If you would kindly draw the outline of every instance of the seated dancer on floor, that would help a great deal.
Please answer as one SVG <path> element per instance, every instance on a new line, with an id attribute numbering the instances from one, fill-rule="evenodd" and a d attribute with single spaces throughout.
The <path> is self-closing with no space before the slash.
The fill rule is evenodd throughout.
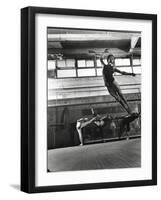
<path id="1" fill-rule="evenodd" d="M 134 120 L 139 118 L 140 116 L 140 114 L 138 113 L 133 113 L 130 115 L 124 116 L 120 118 L 120 117 L 117 119 L 120 119 L 120 123 L 119 136 L 119 140 L 125 131 L 127 138 L 128 140 L 129 138 L 129 133 L 131 128 L 130 127 L 131 122 L 135 121 Z M 116 120 L 117 118 L 117 117 L 115 118 Z"/>
<path id="2" fill-rule="evenodd" d="M 100 60 L 103 65 L 103 76 L 105 85 L 107 88 L 109 92 L 122 106 L 128 113 L 129 114 L 133 113 L 132 112 L 128 104 L 121 91 L 119 86 L 114 77 L 114 73 L 116 72 L 121 74 L 124 75 L 128 75 L 135 76 L 135 74 L 133 73 L 124 72 L 119 70 L 115 67 L 115 59 L 113 55 L 112 54 L 108 55 L 107 60 L 107 64 L 105 64 L 104 59 L 107 54 L 108 50 L 106 48 L 102 56 L 101 54 Z"/>

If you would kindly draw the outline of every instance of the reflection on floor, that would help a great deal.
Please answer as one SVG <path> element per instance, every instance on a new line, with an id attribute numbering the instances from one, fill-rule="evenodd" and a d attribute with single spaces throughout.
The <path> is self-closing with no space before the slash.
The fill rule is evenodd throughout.
<path id="1" fill-rule="evenodd" d="M 128 140 L 125 140 L 105 143 L 95 144 L 82 146 L 78 146 L 58 149 L 49 150 L 48 153 L 48 169 L 50 172 L 59 171 L 85 170 L 102 169 L 130 168 L 139 167 L 141 167 L 141 139 L 132 139 Z"/>

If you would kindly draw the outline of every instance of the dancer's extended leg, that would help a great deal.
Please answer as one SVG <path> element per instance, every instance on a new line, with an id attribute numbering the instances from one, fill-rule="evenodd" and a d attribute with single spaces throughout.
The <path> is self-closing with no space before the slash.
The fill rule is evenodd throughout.
<path id="1" fill-rule="evenodd" d="M 128 113 L 129 114 L 131 114 L 132 113 L 130 108 L 128 104 L 127 103 L 123 97 L 122 99 L 122 95 L 121 97 L 120 93 L 117 92 L 117 97 L 115 97 L 119 100 L 118 101 L 124 108 Z"/>
<path id="2" fill-rule="evenodd" d="M 130 112 L 131 112 L 131 111 L 126 99 L 125 98 L 120 88 L 120 87 L 116 81 L 114 79 L 113 84 L 113 85 L 118 94 L 118 95 L 124 103 Z"/>
<path id="3" fill-rule="evenodd" d="M 83 145 L 83 139 L 81 126 L 81 122 L 77 122 L 76 127 L 78 134 L 80 142 L 80 145 Z"/>
<path id="4" fill-rule="evenodd" d="M 117 100 L 115 101 L 118 101 L 126 111 L 130 114 L 131 114 L 131 110 L 128 105 L 127 102 L 124 97 L 117 83 L 115 82 L 112 83 L 114 84 L 111 84 L 108 88 L 109 93 Z"/>

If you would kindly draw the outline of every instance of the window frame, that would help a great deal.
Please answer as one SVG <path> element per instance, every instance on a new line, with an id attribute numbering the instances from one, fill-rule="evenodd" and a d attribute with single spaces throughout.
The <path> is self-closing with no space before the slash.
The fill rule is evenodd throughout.
<path id="1" fill-rule="evenodd" d="M 98 66 L 97 60 L 94 56 L 94 58 L 87 58 L 89 59 L 81 58 L 68 58 L 75 61 L 75 66 L 69 67 L 58 67 L 57 65 L 57 61 L 58 60 L 54 59 L 53 60 L 55 60 L 55 64 L 56 66 L 54 70 L 53 68 L 55 75 L 55 77 L 47 77 L 50 78 L 61 79 L 78 78 L 89 78 L 96 77 L 100 77 L 103 75 L 98 75 L 98 69 L 102 69 L 103 68 L 103 64 L 101 67 L 100 65 Z M 114 59 L 129 59 L 130 61 L 130 65 L 118 65 L 115 67 L 123 71 L 125 70 L 123 70 L 126 66 L 126 68 L 131 67 L 131 72 L 134 73 L 134 67 L 140 67 L 141 69 L 141 57 L 135 57 L 132 55 L 128 56 L 130 57 L 117 57 Z M 58 70 L 76 70 L 76 76 L 66 77 L 58 77 Z M 89 76 L 79 76 L 78 74 L 78 70 L 81 69 L 81 70 L 86 69 L 92 69 L 94 68 L 95 70 L 95 75 Z M 81 60 L 85 60 L 85 66 L 83 67 L 78 67 L 78 62 Z M 140 60 L 140 64 L 133 64 L 133 60 L 135 59 L 139 59 Z M 87 61 L 89 61 L 89 60 L 93 61 L 93 66 L 87 66 Z M 123 76 L 120 74 L 114 74 L 114 76 Z M 50 71 L 52 74 L 52 69 L 51 69 L 47 71 Z M 135 74 L 139 75 L 142 73 L 137 73 Z M 68 59 L 64 59 L 66 64 L 66 60 Z M 48 59 L 48 61 L 51 60 L 52 60 L 52 59 Z"/>

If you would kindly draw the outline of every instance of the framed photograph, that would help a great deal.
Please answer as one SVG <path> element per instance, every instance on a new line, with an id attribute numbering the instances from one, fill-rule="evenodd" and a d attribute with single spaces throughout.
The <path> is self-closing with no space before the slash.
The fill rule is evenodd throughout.
<path id="1" fill-rule="evenodd" d="M 21 8 L 21 190 L 29 193 L 108 188 L 153 185 L 157 185 L 157 16 L 153 14 L 145 14 L 99 11 L 35 7 Z"/>

